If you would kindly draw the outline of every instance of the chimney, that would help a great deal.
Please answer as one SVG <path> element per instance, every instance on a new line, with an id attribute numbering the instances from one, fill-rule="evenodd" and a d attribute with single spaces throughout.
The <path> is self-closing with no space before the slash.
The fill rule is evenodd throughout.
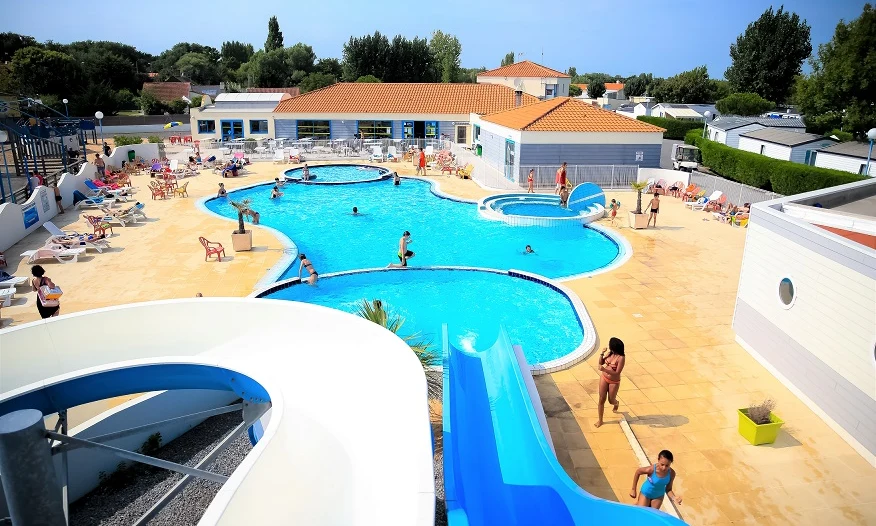
<path id="1" fill-rule="evenodd" d="M 516 88 L 515 93 L 515 107 L 518 107 L 522 105 L 522 94 L 523 94 L 522 90 Z"/>

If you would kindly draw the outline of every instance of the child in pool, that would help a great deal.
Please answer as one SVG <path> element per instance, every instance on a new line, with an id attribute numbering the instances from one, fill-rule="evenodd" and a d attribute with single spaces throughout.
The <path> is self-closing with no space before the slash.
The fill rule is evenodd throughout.
<path id="1" fill-rule="evenodd" d="M 533 254 L 534 252 L 534 251 L 531 246 L 532 245 L 526 245 L 524 254 Z"/>
<path id="2" fill-rule="evenodd" d="M 673 492 L 673 483 L 676 477 L 676 473 L 671 467 L 673 456 L 669 450 L 662 450 L 658 455 L 658 461 L 655 465 L 637 469 L 634 476 L 632 489 L 630 493 L 631 498 L 637 499 L 636 505 L 659 510 L 666 495 L 677 505 L 681 505 L 683 498 Z M 646 474 L 646 479 L 642 486 L 637 498 L 637 488 L 639 477 Z"/>

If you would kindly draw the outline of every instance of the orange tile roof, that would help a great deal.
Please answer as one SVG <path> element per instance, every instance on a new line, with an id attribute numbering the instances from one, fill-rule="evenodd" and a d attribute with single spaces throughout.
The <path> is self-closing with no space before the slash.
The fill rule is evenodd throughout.
<path id="1" fill-rule="evenodd" d="M 300 94 L 300 87 L 283 87 L 281 88 L 247 88 L 246 93 L 287 93 L 294 97 Z"/>
<path id="2" fill-rule="evenodd" d="M 279 113 L 376 113 L 399 114 L 463 114 L 474 113 L 483 114 L 513 108 L 515 104 L 515 93 L 510 87 L 496 84 L 440 83 L 339 83 L 280 102 L 275 111 Z M 537 98 L 523 93 L 523 105 L 538 102 Z"/>
<path id="3" fill-rule="evenodd" d="M 622 83 L 605 83 L 604 85 L 607 91 L 608 90 L 613 90 L 618 91 L 624 88 L 625 85 Z"/>
<path id="4" fill-rule="evenodd" d="M 641 121 L 618 115 L 613 112 L 597 107 L 573 98 L 559 97 L 553 99 L 483 116 L 482 120 L 516 130 L 529 131 L 574 132 L 664 132 L 664 129 Z"/>
<path id="5" fill-rule="evenodd" d="M 550 77 L 571 78 L 566 74 L 529 61 L 522 61 L 485 72 L 479 73 L 478 77 Z"/>
<path id="6" fill-rule="evenodd" d="M 158 100 L 168 102 L 176 100 L 180 100 L 182 96 L 188 96 L 191 90 L 191 83 L 187 82 L 147 82 L 143 84 L 142 90 L 151 92 Z"/>
<path id="7" fill-rule="evenodd" d="M 572 84 L 578 87 L 583 90 L 587 90 L 588 84 Z"/>

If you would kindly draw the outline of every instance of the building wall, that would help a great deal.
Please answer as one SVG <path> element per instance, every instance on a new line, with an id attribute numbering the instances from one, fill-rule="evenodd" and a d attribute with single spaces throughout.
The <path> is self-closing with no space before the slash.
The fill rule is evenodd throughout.
<path id="1" fill-rule="evenodd" d="M 340 139 L 353 138 L 358 130 L 358 121 L 346 119 L 344 120 L 330 120 L 331 130 L 331 137 L 334 139 Z"/>
<path id="2" fill-rule="evenodd" d="M 556 165 L 566 162 L 571 165 L 636 165 L 647 168 L 660 168 L 661 146 L 656 144 L 531 144 L 524 142 L 519 149 L 518 157 L 522 166 Z M 637 152 L 642 152 L 642 161 L 637 161 Z"/>
<path id="3" fill-rule="evenodd" d="M 791 150 L 790 161 L 802 164 L 805 164 L 806 160 L 806 155 L 808 151 L 816 150 L 830 146 L 836 143 L 834 142 L 836 141 L 827 140 L 795 146 Z"/>
<path id="4" fill-rule="evenodd" d="M 539 98 L 545 98 L 545 85 L 556 84 L 557 88 L 556 96 L 568 96 L 571 82 L 571 78 L 565 78 L 547 77 L 543 78 L 535 77 L 487 77 L 477 76 L 477 82 L 483 84 L 500 84 L 516 90 L 519 82 L 521 84 L 524 92 Z"/>
<path id="5" fill-rule="evenodd" d="M 815 166 L 839 170 L 857 174 L 859 173 L 860 167 L 866 163 L 866 159 L 838 155 L 825 152 L 818 152 L 815 162 Z M 870 176 L 876 176 L 876 158 L 870 161 L 869 172 Z"/>
<path id="6" fill-rule="evenodd" d="M 263 138 L 276 137 L 273 115 L 271 113 L 259 112 L 246 112 L 244 109 L 239 112 L 213 112 L 203 113 L 197 110 L 192 110 L 190 115 L 191 131 L 194 140 L 214 139 L 221 140 L 221 120 L 242 120 L 244 137 L 259 139 Z M 264 134 L 250 134 L 249 120 L 268 120 L 268 133 Z M 211 133 L 207 134 L 198 132 L 198 120 L 213 120 L 216 124 L 215 133 Z"/>
<path id="7" fill-rule="evenodd" d="M 761 154 L 761 148 L 764 147 L 763 155 L 776 159 L 788 161 L 791 155 L 791 147 L 779 145 L 748 137 L 739 137 L 739 149 L 757 154 Z"/>
<path id="8" fill-rule="evenodd" d="M 766 212 L 755 208 L 748 228 L 733 325 L 739 341 L 771 368 L 808 403 L 815 406 L 844 437 L 873 463 L 876 456 L 876 370 L 874 363 L 876 304 L 876 259 L 866 248 L 832 235 L 815 226 L 796 222 L 778 211 Z M 779 282 L 788 276 L 794 284 L 796 298 L 788 309 L 780 302 L 778 294 Z"/>
<path id="9" fill-rule="evenodd" d="M 297 139 L 297 120 L 291 119 L 276 119 L 274 122 L 276 135 L 275 138 Z"/>

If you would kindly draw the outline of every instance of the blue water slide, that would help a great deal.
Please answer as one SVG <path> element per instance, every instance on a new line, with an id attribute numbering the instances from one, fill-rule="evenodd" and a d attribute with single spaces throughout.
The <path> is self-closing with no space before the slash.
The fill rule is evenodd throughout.
<path id="1" fill-rule="evenodd" d="M 599 205 L 604 208 L 606 205 L 605 195 L 601 187 L 595 183 L 585 182 L 575 187 L 570 194 L 568 202 L 568 207 L 573 210 L 580 211 L 586 210 L 593 205 Z"/>
<path id="2" fill-rule="evenodd" d="M 629 524 L 656 526 L 685 524 L 679 520 L 656 510 L 607 501 L 586 493 L 568 476 L 556 458 L 539 418 L 541 407 L 536 395 L 537 412 L 527 386 L 527 374 L 522 371 L 516 353 L 503 327 L 496 342 L 488 351 L 470 352 L 450 346 L 446 326 L 444 330 L 443 452 L 446 502 L 450 526 L 494 526 Z"/>

